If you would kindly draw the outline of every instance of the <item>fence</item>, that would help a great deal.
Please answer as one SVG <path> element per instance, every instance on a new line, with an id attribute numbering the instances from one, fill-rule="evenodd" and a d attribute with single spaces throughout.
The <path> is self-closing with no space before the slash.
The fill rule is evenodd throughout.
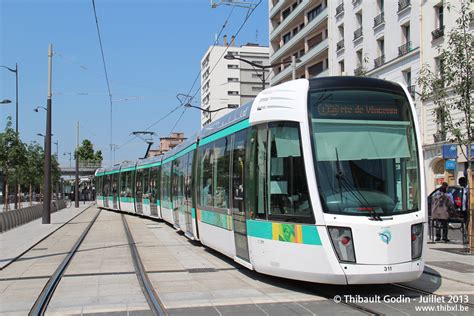
<path id="1" fill-rule="evenodd" d="M 41 217 L 43 209 L 43 204 L 38 204 L 24 208 L 8 211 L 0 213 L 0 232 L 4 232 L 13 228 L 27 223 Z M 66 207 L 66 204 L 64 200 L 57 200 L 52 202 L 51 207 L 51 211 L 52 213 L 62 209 Z"/>

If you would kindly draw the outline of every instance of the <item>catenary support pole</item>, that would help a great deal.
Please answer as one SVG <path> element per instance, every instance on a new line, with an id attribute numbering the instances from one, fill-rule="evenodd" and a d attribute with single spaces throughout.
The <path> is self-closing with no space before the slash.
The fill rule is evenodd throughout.
<path id="1" fill-rule="evenodd" d="M 77 143 L 75 153 L 75 157 L 76 161 L 74 162 L 76 163 L 75 168 L 75 207 L 78 208 L 79 208 L 79 155 L 78 151 L 79 147 L 79 122 L 77 122 Z"/>
<path id="2" fill-rule="evenodd" d="M 45 154 L 44 177 L 44 196 L 43 205 L 42 224 L 50 224 L 51 204 L 51 137 L 52 103 L 52 61 L 53 51 L 52 44 L 49 44 L 48 55 L 48 87 L 47 110 L 46 126 L 45 149 Z"/>

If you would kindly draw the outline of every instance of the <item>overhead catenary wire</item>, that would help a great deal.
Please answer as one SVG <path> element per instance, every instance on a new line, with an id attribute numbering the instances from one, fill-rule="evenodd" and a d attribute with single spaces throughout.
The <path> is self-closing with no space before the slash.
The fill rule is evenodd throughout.
<path id="1" fill-rule="evenodd" d="M 194 94 L 194 97 L 190 97 L 190 93 L 191 93 L 199 78 L 200 78 L 201 71 L 200 68 L 188 92 L 185 96 L 187 97 L 182 100 L 180 100 L 180 104 L 174 108 L 169 112 L 160 118 L 145 129 L 146 131 L 150 129 L 167 117 L 174 113 L 178 109 L 183 106 L 187 103 L 190 103 L 197 93 Z M 214 48 L 217 43 L 223 31 L 226 27 L 234 11 L 234 8 L 232 8 L 229 13 L 220 30 L 213 44 L 210 53 Z M 170 133 L 172 133 L 174 128 L 175 128 L 183 116 L 187 108 L 185 108 L 175 123 Z M 119 149 L 130 143 L 130 142 L 137 137 L 135 135 L 121 145 L 116 148 Z"/>
<path id="2" fill-rule="evenodd" d="M 103 65 L 105 76 L 107 87 L 109 99 L 110 109 L 110 149 L 110 155 L 112 155 L 113 133 L 113 106 L 112 95 L 109 81 L 108 74 L 103 46 L 102 42 L 101 37 L 100 29 L 98 21 L 96 9 L 95 0 L 92 0 L 92 3 L 96 26 L 101 53 Z"/>

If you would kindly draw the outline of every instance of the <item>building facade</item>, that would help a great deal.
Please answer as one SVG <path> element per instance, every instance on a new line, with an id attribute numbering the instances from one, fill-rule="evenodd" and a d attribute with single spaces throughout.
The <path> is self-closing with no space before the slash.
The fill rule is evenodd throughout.
<path id="1" fill-rule="evenodd" d="M 164 137 L 160 137 L 160 144 L 159 148 L 155 149 L 151 149 L 148 153 L 147 157 L 151 157 L 161 155 L 168 151 L 172 149 L 181 143 L 186 140 L 184 133 L 180 132 L 174 132 L 169 135 L 170 136 Z"/>
<path id="2" fill-rule="evenodd" d="M 223 45 L 210 46 L 201 61 L 201 108 L 209 111 L 213 111 L 224 108 L 216 112 L 210 112 L 202 111 L 201 116 L 201 126 L 205 126 L 216 119 L 228 113 L 237 107 L 246 103 L 256 97 L 259 92 L 263 89 L 264 80 L 267 81 L 269 70 L 265 70 L 265 77 L 262 77 L 263 70 L 254 68 L 249 64 L 237 59 L 231 60 L 223 58 L 226 55 L 231 55 L 261 65 L 268 65 L 269 55 L 269 48 L 250 43 L 239 47 L 234 46 L 234 38 L 229 44 L 225 35 Z"/>
<path id="3" fill-rule="evenodd" d="M 272 68 L 271 84 L 274 85 L 296 78 L 309 78 L 329 75 L 329 64 L 328 55 L 329 43 L 328 16 L 329 10 L 328 5 L 333 1 L 321 0 L 269 0 L 269 23 L 270 63 L 278 65 Z M 292 57 L 294 56 L 296 60 L 296 64 L 292 65 Z"/>
<path id="4" fill-rule="evenodd" d="M 424 64 L 439 72 L 443 72 L 438 50 L 446 44 L 447 35 L 454 26 L 459 13 L 460 2 L 469 0 L 451 1 L 449 11 L 442 0 L 334 0 L 330 1 L 318 0 L 269 0 L 270 46 L 270 60 L 272 64 L 286 62 L 273 68 L 271 83 L 275 85 L 292 79 L 293 68 L 290 62 L 293 55 L 297 58 L 295 78 L 311 78 L 330 75 L 370 76 L 401 83 L 406 86 L 414 101 L 420 125 L 426 172 L 427 193 L 431 191 L 443 181 L 453 183 L 463 174 L 467 164 L 463 157 L 458 157 L 456 170 L 445 170 L 446 161 L 442 154 L 442 145 L 446 143 L 446 136 L 435 123 L 433 102 L 420 100 L 421 89 L 417 84 L 418 74 Z"/>

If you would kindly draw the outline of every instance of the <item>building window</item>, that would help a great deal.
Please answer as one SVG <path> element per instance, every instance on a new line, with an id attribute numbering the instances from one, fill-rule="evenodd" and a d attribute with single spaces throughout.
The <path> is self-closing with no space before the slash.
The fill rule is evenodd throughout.
<path id="1" fill-rule="evenodd" d="M 308 43 L 308 49 L 310 49 L 314 47 L 323 41 L 323 33 L 320 33 L 308 40 L 307 45 Z"/>
<path id="2" fill-rule="evenodd" d="M 323 67 L 323 63 L 322 61 L 318 63 L 309 67 L 308 70 L 308 74 L 311 78 L 312 77 L 316 76 L 324 70 Z"/>
<path id="3" fill-rule="evenodd" d="M 339 67 L 340 75 L 343 75 L 345 71 L 345 67 L 344 60 L 343 60 L 339 62 Z"/>
<path id="4" fill-rule="evenodd" d="M 291 33 L 291 32 L 284 35 L 283 36 L 283 43 L 286 44 L 291 38 Z"/>
<path id="5" fill-rule="evenodd" d="M 239 82 L 239 78 L 228 78 L 228 82 Z"/>
<path id="6" fill-rule="evenodd" d="M 227 106 L 229 107 L 227 108 L 234 109 L 239 107 L 239 104 L 228 104 Z"/>
<path id="7" fill-rule="evenodd" d="M 259 87 L 252 87 L 252 91 L 262 91 L 262 87 L 258 86 Z"/>
<path id="8" fill-rule="evenodd" d="M 240 67 L 238 65 L 230 64 L 228 64 L 227 67 L 229 69 L 237 69 Z"/>
<path id="9" fill-rule="evenodd" d="M 239 95 L 239 92 L 237 91 L 228 91 L 228 95 Z"/>
<path id="10" fill-rule="evenodd" d="M 322 6 L 321 4 L 319 5 L 307 13 L 308 23 L 310 22 L 319 15 L 322 11 Z"/>

